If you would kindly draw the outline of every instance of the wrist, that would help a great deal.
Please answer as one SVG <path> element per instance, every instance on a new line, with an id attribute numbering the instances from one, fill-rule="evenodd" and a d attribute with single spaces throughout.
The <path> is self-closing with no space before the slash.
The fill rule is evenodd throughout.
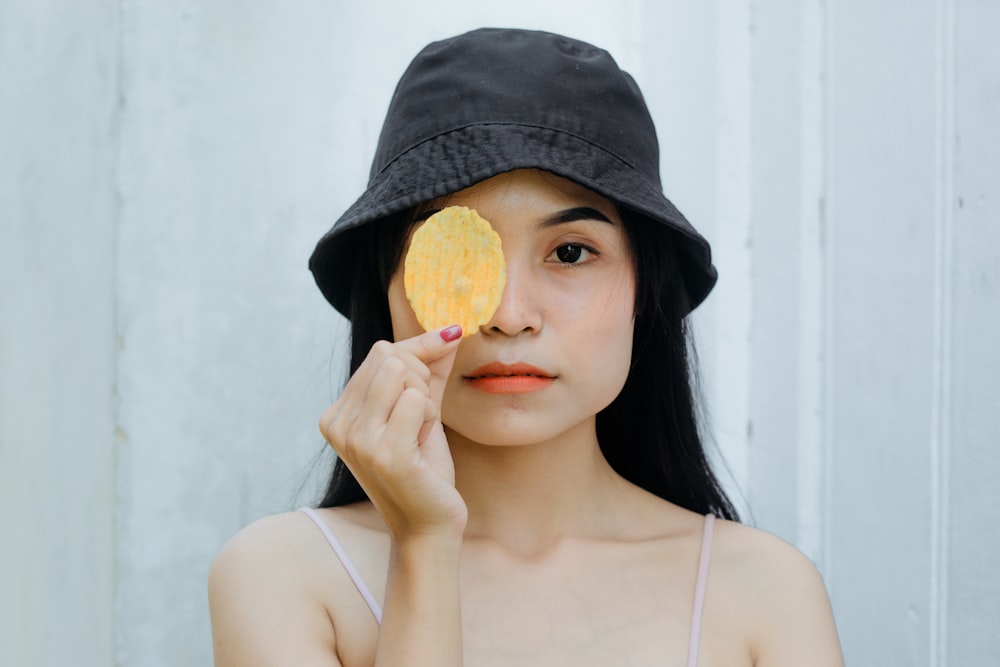
<path id="1" fill-rule="evenodd" d="M 460 509 L 441 517 L 435 516 L 433 521 L 423 517 L 415 518 L 403 516 L 402 513 L 383 513 L 382 516 L 393 544 L 420 549 L 435 549 L 461 546 L 468 517 L 464 504 Z"/>
<path id="2" fill-rule="evenodd" d="M 390 555 L 393 560 L 400 559 L 430 562 L 448 562 L 457 559 L 463 541 L 462 534 L 442 532 L 440 533 L 392 534 Z"/>
<path id="3" fill-rule="evenodd" d="M 459 557 L 462 540 L 460 536 L 435 534 L 417 534 L 392 538 L 384 609 L 376 653 L 376 665 L 462 665 L 462 646 Z"/>

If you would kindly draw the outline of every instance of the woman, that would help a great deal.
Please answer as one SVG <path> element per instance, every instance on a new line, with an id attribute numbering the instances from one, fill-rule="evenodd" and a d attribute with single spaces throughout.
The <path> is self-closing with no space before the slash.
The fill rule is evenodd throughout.
<path id="1" fill-rule="evenodd" d="M 655 132 L 638 87 L 607 53 L 588 44 L 549 33 L 489 29 L 428 45 L 414 60 L 397 87 L 381 136 L 368 189 L 318 245 L 310 264 L 322 293 L 352 321 L 352 375 L 342 395 L 321 417 L 320 430 L 340 456 L 321 509 L 270 517 L 246 527 L 225 546 L 213 565 L 209 584 L 217 667 L 233 665 L 634 665 L 842 665 L 826 592 L 816 570 L 800 553 L 764 532 L 742 526 L 706 462 L 695 419 L 684 317 L 706 297 L 716 279 L 707 243 L 661 193 Z M 488 322 L 466 339 L 455 326 L 423 332 L 403 290 L 401 263 L 411 233 L 430 213 L 450 205 L 473 207 L 494 226 L 502 241 L 508 278 L 500 306 Z"/>

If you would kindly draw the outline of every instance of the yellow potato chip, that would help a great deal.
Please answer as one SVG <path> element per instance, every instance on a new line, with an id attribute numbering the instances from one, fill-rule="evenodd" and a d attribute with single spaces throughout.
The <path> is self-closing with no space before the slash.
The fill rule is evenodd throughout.
<path id="1" fill-rule="evenodd" d="M 404 264 L 404 283 L 406 294 L 420 324 L 426 330 L 454 324 L 462 325 L 463 337 L 475 334 L 493 315 L 500 303 L 506 280 L 506 268 L 499 236 L 487 221 L 474 210 L 464 207 L 452 206 L 435 213 L 413 233 Z"/>

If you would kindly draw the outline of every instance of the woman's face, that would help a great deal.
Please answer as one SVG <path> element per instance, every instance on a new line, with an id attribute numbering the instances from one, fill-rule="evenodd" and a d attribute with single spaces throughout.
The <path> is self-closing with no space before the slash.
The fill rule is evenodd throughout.
<path id="1" fill-rule="evenodd" d="M 478 443 L 496 445 L 539 442 L 582 429 L 594 430 L 594 416 L 618 395 L 628 374 L 631 355 L 635 293 L 634 261 L 620 216 L 611 201 L 573 182 L 539 170 L 518 170 L 492 178 L 430 204 L 431 211 L 454 205 L 472 207 L 490 222 L 500 236 L 507 267 L 507 282 L 499 308 L 478 334 L 462 340 L 443 399 L 441 420 L 450 431 Z M 423 332 L 405 296 L 401 266 L 391 280 L 388 296 L 395 340 L 401 340 Z"/>

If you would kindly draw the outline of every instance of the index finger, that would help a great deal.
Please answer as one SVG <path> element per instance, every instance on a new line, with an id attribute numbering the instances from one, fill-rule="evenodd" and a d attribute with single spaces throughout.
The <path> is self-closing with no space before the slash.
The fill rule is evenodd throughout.
<path id="1" fill-rule="evenodd" d="M 433 330 L 398 343 L 400 350 L 405 355 L 411 355 L 429 371 L 428 386 L 432 400 L 440 407 L 444 386 L 451 372 L 457 354 L 459 341 L 462 336 L 462 328 L 456 324 L 451 326 Z"/>
<path id="2" fill-rule="evenodd" d="M 409 353 L 425 364 L 429 364 L 445 357 L 454 351 L 462 335 L 462 329 L 460 325 L 452 325 L 436 329 L 395 343 L 396 347 L 401 351 Z"/>

